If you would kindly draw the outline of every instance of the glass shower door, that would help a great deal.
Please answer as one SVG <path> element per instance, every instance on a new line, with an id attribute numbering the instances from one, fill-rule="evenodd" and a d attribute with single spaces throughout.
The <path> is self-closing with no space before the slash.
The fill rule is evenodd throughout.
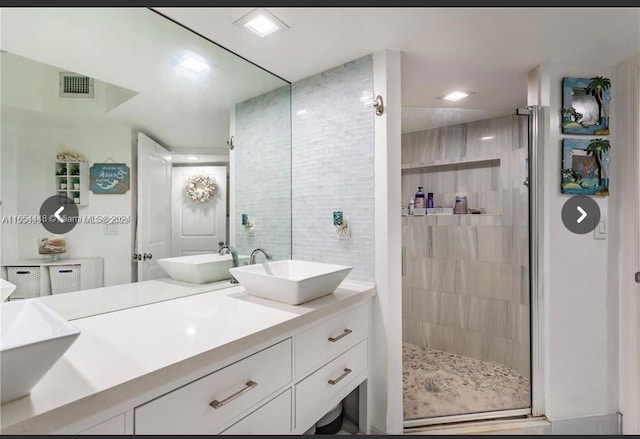
<path id="1" fill-rule="evenodd" d="M 512 114 L 501 117 L 403 134 L 402 141 L 402 197 L 408 201 L 420 186 L 433 195 L 435 210 L 403 217 L 403 357 L 404 415 L 406 427 L 453 420 L 461 416 L 465 419 L 481 413 L 508 411 L 512 414 L 529 413 L 531 404 L 530 387 L 529 193 L 528 186 L 529 127 L 526 118 Z M 448 214 L 448 210 L 459 196 L 467 197 L 468 214 Z"/>

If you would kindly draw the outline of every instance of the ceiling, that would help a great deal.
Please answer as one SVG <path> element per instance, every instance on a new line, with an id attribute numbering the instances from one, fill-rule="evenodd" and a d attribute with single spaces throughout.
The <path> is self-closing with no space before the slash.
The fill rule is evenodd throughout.
<path id="1" fill-rule="evenodd" d="M 608 8 L 267 8 L 270 12 L 286 23 L 291 29 L 264 41 L 258 40 L 233 23 L 253 8 L 157 8 L 162 13 L 280 76 L 293 82 L 382 49 L 402 50 L 402 106 L 448 107 L 497 111 L 511 111 L 526 103 L 527 72 L 549 59 L 579 60 L 596 56 L 606 65 L 612 66 L 640 52 L 640 9 Z M 477 94 L 455 104 L 435 99 L 454 89 L 470 90 Z"/>
<path id="2" fill-rule="evenodd" d="M 268 8 L 289 26 L 289 30 L 262 41 L 232 23 L 253 9 L 249 8 L 158 8 L 160 12 L 291 82 L 296 81 L 362 56 L 387 48 L 402 50 L 402 99 L 404 107 L 429 107 L 403 111 L 403 131 L 407 132 L 455 123 L 462 123 L 512 111 L 526 103 L 527 72 L 550 58 L 577 60 L 597 56 L 604 65 L 611 66 L 638 53 L 640 49 L 640 9 L 442 8 Z M 233 104 L 280 86 L 284 82 L 146 9 L 88 8 L 11 8 L 2 10 L 2 49 L 62 70 L 78 72 L 130 93 L 131 97 L 106 113 L 113 120 L 129 124 L 170 148 L 210 154 L 227 154 L 229 111 Z M 176 59 L 187 50 L 197 52 L 216 66 L 205 76 L 197 77 L 178 69 Z M 458 87 L 476 93 L 469 98 L 453 104 L 436 98 Z"/>
<path id="3" fill-rule="evenodd" d="M 511 113 L 516 111 L 500 111 L 471 109 L 451 108 L 411 107 L 402 107 L 401 128 L 402 134 L 448 126 L 499 117 Z"/>

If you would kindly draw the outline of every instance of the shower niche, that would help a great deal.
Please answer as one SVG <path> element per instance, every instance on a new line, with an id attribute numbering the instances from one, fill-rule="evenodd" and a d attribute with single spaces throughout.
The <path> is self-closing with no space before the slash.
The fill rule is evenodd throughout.
<path id="1" fill-rule="evenodd" d="M 520 118 L 514 114 L 490 119 L 402 134 L 402 203 L 408 203 L 419 186 L 434 194 L 434 206 L 453 206 L 457 195 L 466 195 L 469 208 L 480 209 L 483 214 L 402 216 L 403 294 L 404 415 L 406 427 L 420 425 L 426 421 L 473 413 L 528 409 L 530 405 L 529 268 L 528 190 L 524 183 L 527 177 L 528 129 L 526 118 Z"/>

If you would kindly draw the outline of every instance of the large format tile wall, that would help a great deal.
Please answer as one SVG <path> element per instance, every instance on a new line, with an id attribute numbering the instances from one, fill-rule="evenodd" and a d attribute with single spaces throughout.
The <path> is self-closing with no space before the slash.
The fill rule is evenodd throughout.
<path id="1" fill-rule="evenodd" d="M 234 161 L 235 160 L 236 199 L 235 238 L 239 254 L 249 255 L 253 249 L 260 247 L 270 250 L 274 258 L 280 260 L 291 258 L 291 119 L 290 114 L 291 91 L 288 85 L 236 105 Z M 247 233 L 241 223 L 241 213 L 246 213 L 256 223 L 252 234 Z"/>
<path id="2" fill-rule="evenodd" d="M 453 205 L 455 195 L 467 195 L 470 207 L 486 208 L 487 215 L 403 216 L 403 341 L 513 368 L 525 377 L 529 377 L 529 321 L 528 192 L 523 183 L 526 177 L 527 143 L 526 119 L 513 115 L 455 126 L 405 134 L 402 138 L 402 166 L 482 159 L 493 159 L 473 164 L 452 165 L 403 170 L 402 182 L 403 202 L 408 202 L 418 185 L 424 186 L 424 192 L 435 192 L 436 205 Z"/>
<path id="3" fill-rule="evenodd" d="M 373 80 L 373 56 L 366 56 L 292 84 L 292 169 L 293 258 L 298 259 L 348 265 L 354 267 L 348 279 L 367 281 L 374 281 L 374 112 L 372 108 Z M 341 210 L 348 219 L 351 236 L 337 238 L 333 224 L 332 211 Z"/>

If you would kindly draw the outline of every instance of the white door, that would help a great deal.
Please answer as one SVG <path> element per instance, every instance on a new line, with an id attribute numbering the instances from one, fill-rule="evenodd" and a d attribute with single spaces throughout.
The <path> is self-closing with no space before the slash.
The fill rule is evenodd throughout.
<path id="1" fill-rule="evenodd" d="M 136 236 L 136 253 L 143 256 L 137 263 L 138 269 L 138 281 L 142 281 L 167 277 L 166 272 L 156 263 L 157 259 L 171 257 L 171 176 L 172 168 L 171 155 L 168 151 L 148 137 L 143 134 L 138 133 L 138 162 L 137 166 L 138 210 Z"/>
<path id="2" fill-rule="evenodd" d="M 227 170 L 225 166 L 188 166 L 186 167 L 174 167 L 172 171 L 172 256 L 182 256 L 207 253 L 214 253 L 218 251 L 220 243 L 226 243 Z M 201 175 L 208 177 L 214 182 L 216 188 L 212 197 L 205 202 L 191 200 L 186 193 L 186 188 L 191 177 Z"/>

